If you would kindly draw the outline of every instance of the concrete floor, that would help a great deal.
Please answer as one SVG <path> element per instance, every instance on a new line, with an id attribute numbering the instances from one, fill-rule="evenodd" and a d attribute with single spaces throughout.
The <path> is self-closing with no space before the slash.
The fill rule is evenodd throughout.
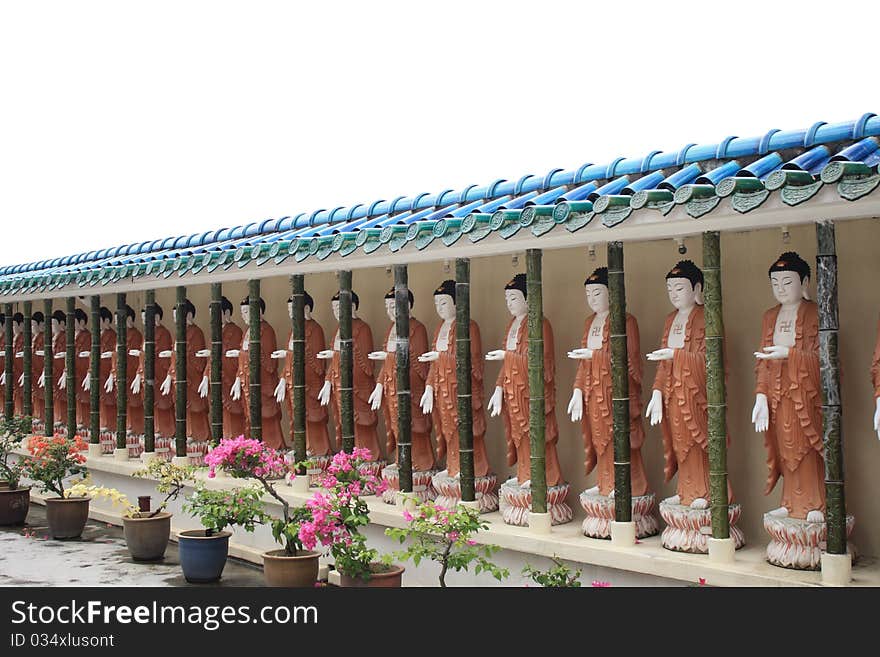
<path id="1" fill-rule="evenodd" d="M 234 559 L 227 560 L 221 580 L 214 584 L 190 584 L 184 579 L 180 566 L 176 544 L 170 542 L 163 561 L 154 563 L 133 562 L 128 552 L 121 528 L 89 519 L 80 540 L 62 541 L 49 539 L 44 507 L 31 503 L 26 525 L 22 527 L 0 527 L 0 586 L 137 586 L 160 587 L 195 586 L 203 587 L 226 586 L 264 586 L 263 569 Z"/>

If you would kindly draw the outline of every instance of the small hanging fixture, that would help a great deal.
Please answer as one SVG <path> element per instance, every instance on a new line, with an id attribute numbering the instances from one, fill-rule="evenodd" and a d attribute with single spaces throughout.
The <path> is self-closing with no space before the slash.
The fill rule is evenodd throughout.
<path id="1" fill-rule="evenodd" d="M 446 258 L 443 262 L 443 270 L 444 274 L 449 274 L 450 272 L 450 261 Z"/>
<path id="2" fill-rule="evenodd" d="M 787 226 L 781 226 L 782 236 L 782 240 L 783 244 L 789 244 L 791 239 L 789 230 Z"/>
<path id="3" fill-rule="evenodd" d="M 519 265 L 519 258 L 517 254 L 514 254 L 511 259 L 511 264 L 513 268 L 517 268 Z"/>
<path id="4" fill-rule="evenodd" d="M 392 273 L 392 266 L 390 265 L 386 265 L 385 269 L 385 273 L 386 277 L 390 277 Z"/>
<path id="5" fill-rule="evenodd" d="M 677 245 L 677 249 L 679 254 L 684 255 L 687 253 L 687 248 L 685 244 L 685 238 L 676 238 L 675 240 Z"/>
<path id="6" fill-rule="evenodd" d="M 596 260 L 596 249 L 594 244 L 590 244 L 588 247 L 588 256 L 590 261 L 593 262 Z"/>

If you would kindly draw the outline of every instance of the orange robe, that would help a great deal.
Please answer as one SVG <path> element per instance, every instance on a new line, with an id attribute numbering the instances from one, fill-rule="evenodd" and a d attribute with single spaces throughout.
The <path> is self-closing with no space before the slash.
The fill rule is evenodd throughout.
<path id="1" fill-rule="evenodd" d="M 221 335 L 222 346 L 221 361 L 221 390 L 223 433 L 223 438 L 235 438 L 245 433 L 245 409 L 240 398 L 233 401 L 230 391 L 238 372 L 238 359 L 224 356 L 227 351 L 240 349 L 243 337 L 243 331 L 237 324 L 230 322 L 223 325 Z M 207 376 L 210 384 L 212 371 L 210 358 L 208 360 L 203 376 Z"/>
<path id="2" fill-rule="evenodd" d="M 55 422 L 66 423 L 67 413 L 67 390 L 58 388 L 59 381 L 62 375 L 65 371 L 65 358 L 55 358 L 56 355 L 65 353 L 66 347 L 66 338 L 65 331 L 62 331 L 53 337 L 53 360 L 52 364 L 53 370 L 53 414 Z M 74 382 L 68 381 L 65 385 L 79 385 L 79 382 Z"/>
<path id="3" fill-rule="evenodd" d="M 508 466 L 517 465 L 517 478 L 520 484 L 531 479 L 529 421 L 528 341 L 528 318 L 523 318 L 518 332 L 515 350 L 506 350 L 507 337 L 516 318 L 510 320 L 504 333 L 505 349 L 503 364 L 496 383 L 503 391 L 502 417 L 504 422 L 507 444 Z M 545 391 L 545 458 L 546 484 L 549 488 L 563 482 L 556 449 L 558 429 L 555 413 L 555 376 L 554 343 L 552 328 L 548 320 L 543 318 L 544 375 Z"/>
<path id="4" fill-rule="evenodd" d="M 371 409 L 368 399 L 375 386 L 373 363 L 366 357 L 373 349 L 373 338 L 369 325 L 359 318 L 352 318 L 353 372 L 353 398 L 355 446 L 370 450 L 372 460 L 378 460 L 381 455 L 376 429 L 377 421 L 376 413 Z M 332 384 L 332 401 L 337 440 L 341 449 L 342 443 L 340 393 L 341 382 L 340 375 L 340 352 L 335 349 L 328 374 Z M 339 335 L 337 329 L 334 346 Z"/>
<path id="5" fill-rule="evenodd" d="M 100 425 L 101 429 L 116 430 L 116 415 L 117 409 L 115 391 L 107 392 L 104 386 L 113 368 L 113 359 L 100 357 L 99 362 L 100 410 Z M 116 331 L 112 328 L 101 330 L 100 337 L 100 350 L 102 354 L 108 352 L 116 352 Z M 78 414 L 77 421 L 81 424 L 88 423 L 88 416 L 79 417 L 80 406 L 78 402 Z M 81 382 L 81 378 L 77 370 L 77 379 Z M 77 337 L 77 341 L 84 332 L 83 331 Z"/>
<path id="6" fill-rule="evenodd" d="M 610 326 L 610 316 L 604 320 L 601 348 L 594 351 L 591 359 L 584 359 L 579 361 L 574 387 L 582 390 L 584 409 L 582 421 L 585 451 L 585 470 L 588 475 L 598 464 L 598 484 L 600 494 L 607 496 L 614 488 L 614 458 Z M 648 484 L 640 449 L 644 443 L 645 433 L 641 418 L 641 393 L 642 371 L 639 329 L 635 317 L 627 313 L 626 320 L 629 396 L 631 483 L 632 496 L 642 496 L 648 492 Z M 581 347 L 586 348 L 594 317 L 590 316 L 586 321 Z"/>
<path id="7" fill-rule="evenodd" d="M 144 434 L 143 386 L 138 394 L 134 394 L 130 388 L 130 383 L 136 374 L 140 361 L 139 357 L 128 355 L 126 360 L 127 420 L 127 428 L 137 435 Z M 141 350 L 143 346 L 143 336 L 137 328 L 132 327 L 126 329 L 127 350 Z M 112 368 L 117 392 L 118 390 L 118 352 L 114 350 L 112 359 Z"/>
<path id="8" fill-rule="evenodd" d="M 83 390 L 82 385 L 83 379 L 89 374 L 90 356 L 80 357 L 78 353 L 91 351 L 91 333 L 88 329 L 84 329 L 75 335 L 74 346 L 75 361 L 74 366 L 75 380 L 66 384 L 75 386 L 77 424 L 88 427 L 90 419 L 90 405 L 91 395 L 90 391 Z M 103 368 L 102 374 L 99 378 L 99 386 L 102 387 L 110 368 L 110 360 L 104 360 L 106 372 Z M 115 427 L 115 396 L 111 392 L 112 400 L 112 412 L 113 422 L 107 427 Z M 102 351 L 115 349 L 115 331 L 112 335 L 112 343 L 109 349 L 103 349 L 102 341 Z M 62 342 L 61 352 L 66 350 L 66 342 Z M 62 368 L 65 361 L 61 360 Z"/>
<path id="9" fill-rule="evenodd" d="M 439 352 L 438 360 L 431 362 L 426 383 L 433 388 L 435 397 L 433 420 L 437 430 L 437 457 L 442 460 L 445 456 L 448 476 L 454 477 L 460 473 L 458 422 L 458 392 L 456 366 L 456 323 L 453 319 L 450 326 L 446 349 L 441 350 L 437 347 L 442 324 L 435 332 L 432 349 Z M 471 393 L 474 471 L 475 476 L 482 477 L 490 473 L 484 438 L 486 430 L 486 419 L 483 404 L 483 386 L 484 366 L 480 330 L 475 321 L 471 320 L 469 328 L 471 360 Z"/>
<path id="10" fill-rule="evenodd" d="M 318 394 L 326 378 L 326 362 L 316 357 L 317 353 L 325 349 L 325 338 L 323 330 L 319 323 L 311 318 L 305 321 L 305 393 L 307 454 L 314 456 L 328 456 L 332 451 L 329 440 L 328 425 L 329 415 L 326 408 L 319 403 Z M 290 421 L 289 426 L 291 441 L 293 437 L 293 336 L 291 331 L 287 346 L 287 355 L 283 372 L 286 385 L 286 400 Z"/>
<path id="11" fill-rule="evenodd" d="M 34 333 L 32 352 L 32 382 L 33 406 L 34 416 L 42 421 L 45 421 L 45 388 L 40 388 L 38 382 L 40 377 L 44 371 L 45 357 L 36 354 L 37 351 L 43 351 L 45 337 L 43 332 Z"/>
<path id="12" fill-rule="evenodd" d="M 810 510 L 825 511 L 825 496 L 820 377 L 819 373 L 818 308 L 814 302 L 803 300 L 798 308 L 795 331 L 795 345 L 791 347 L 788 358 L 783 360 L 758 360 L 756 367 L 756 392 L 767 395 L 769 411 L 769 428 L 765 435 L 769 472 L 765 495 L 774 488 L 780 476 L 783 477 L 782 504 L 793 518 L 805 519 Z M 762 347 L 772 346 L 776 322 L 781 306 L 777 305 L 764 313 L 762 328 Z"/>
<path id="13" fill-rule="evenodd" d="M 426 327 L 418 320 L 411 317 L 409 322 L 411 434 L 411 462 L 413 471 L 420 472 L 433 470 L 434 456 L 430 440 L 431 418 L 421 411 L 420 401 L 424 392 L 429 365 L 418 361 L 417 357 L 429 350 Z M 377 381 L 383 388 L 382 404 L 387 435 L 386 451 L 389 462 L 397 463 L 398 423 L 398 413 L 396 355 L 396 349 L 388 352 L 387 358 L 383 362 Z M 386 350 L 391 335 L 392 325 L 388 329 L 381 349 Z"/>
<path id="14" fill-rule="evenodd" d="M 271 353 L 276 350 L 276 338 L 274 330 L 268 322 L 261 320 L 260 339 L 261 343 L 260 376 L 262 439 L 265 444 L 276 449 L 281 449 L 285 447 L 281 424 L 281 408 L 274 395 L 274 391 L 278 383 L 277 361 L 271 358 Z M 249 353 L 247 347 L 249 340 L 249 328 L 244 335 L 240 349 L 237 375 L 241 381 L 241 397 L 244 408 L 247 433 L 250 433 L 250 418 L 249 414 L 250 384 Z"/>
<path id="15" fill-rule="evenodd" d="M 170 333 L 167 328 L 161 325 L 156 325 L 154 336 L 155 343 L 154 390 L 154 422 L 155 434 L 167 438 L 175 437 L 176 425 L 174 411 L 174 394 L 162 395 L 160 391 L 160 386 L 167 376 L 170 369 L 171 358 L 162 358 L 157 355 L 163 351 L 173 351 L 173 345 Z M 145 344 L 141 349 L 137 373 L 141 376 L 142 391 L 146 384 L 144 372 Z"/>
<path id="16" fill-rule="evenodd" d="M 195 356 L 196 351 L 205 349 L 205 338 L 202 329 L 193 323 L 186 326 L 186 402 L 187 436 L 197 441 L 207 441 L 210 437 L 210 429 L 208 417 L 208 400 L 200 396 L 198 390 L 202 380 L 205 370 L 207 358 Z M 172 352 L 169 371 L 174 381 L 176 374 L 176 348 Z M 176 400 L 175 383 L 169 396 Z"/>
<path id="17" fill-rule="evenodd" d="M 19 357 L 15 355 L 23 351 L 24 345 L 24 336 L 22 332 L 13 338 L 13 390 L 14 414 L 19 416 L 23 414 L 24 389 L 19 384 L 19 378 L 23 375 L 24 367 L 23 355 Z"/>

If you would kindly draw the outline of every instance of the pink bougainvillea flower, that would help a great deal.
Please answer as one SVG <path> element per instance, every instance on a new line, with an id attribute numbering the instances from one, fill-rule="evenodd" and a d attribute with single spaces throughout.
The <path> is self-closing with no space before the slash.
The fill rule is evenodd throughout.
<path id="1" fill-rule="evenodd" d="M 593 580 L 592 583 L 592 587 L 599 588 L 606 588 L 611 587 L 611 583 L 606 581 Z"/>
<path id="2" fill-rule="evenodd" d="M 705 586 L 706 584 L 706 578 L 700 577 L 698 581 L 700 586 Z"/>
<path id="3" fill-rule="evenodd" d="M 409 522 L 413 521 L 413 517 L 408 510 L 404 510 L 403 515 L 404 519 Z"/>

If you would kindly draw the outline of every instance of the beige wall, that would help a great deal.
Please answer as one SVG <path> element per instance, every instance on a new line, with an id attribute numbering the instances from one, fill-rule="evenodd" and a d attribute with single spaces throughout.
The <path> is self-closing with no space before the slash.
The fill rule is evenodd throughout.
<path id="1" fill-rule="evenodd" d="M 744 509 L 741 525 L 753 545 L 767 542 L 761 520 L 763 512 L 778 506 L 781 483 L 767 498 L 763 494 L 766 476 L 764 437 L 755 433 L 749 421 L 754 398 L 754 351 L 759 345 L 762 312 L 775 304 L 765 271 L 782 250 L 796 250 L 815 268 L 815 234 L 812 226 L 792 228 L 789 244 L 783 244 L 779 229 L 726 235 L 722 236 L 724 302 L 728 360 L 728 423 L 731 440 L 729 470 L 734 493 Z M 854 540 L 862 554 L 880 555 L 880 516 L 875 512 L 880 488 L 876 474 L 880 469 L 880 444 L 872 430 L 873 400 L 869 371 L 880 306 L 880 260 L 876 255 L 880 226 L 875 220 L 844 222 L 837 226 L 838 241 L 846 471 L 848 510 L 856 516 Z M 572 485 L 571 501 L 576 504 L 578 492 L 593 484 L 596 475 L 584 476 L 582 438 L 578 427 L 564 415 L 575 374 L 575 363 L 565 358 L 565 351 L 579 344 L 587 311 L 583 297 L 583 280 L 592 269 L 605 263 L 605 246 L 598 246 L 595 262 L 581 248 L 544 253 L 544 312 L 553 325 L 557 360 L 557 416 L 561 431 L 558 449 L 564 475 Z M 637 243 L 625 247 L 627 306 L 639 321 L 643 354 L 658 347 L 665 317 L 671 308 L 665 293 L 665 274 L 681 256 L 702 262 L 700 237 L 687 238 L 688 254 L 680 256 L 673 241 Z M 472 260 L 472 315 L 481 327 L 484 351 L 502 347 L 504 329 L 509 318 L 504 304 L 503 285 L 514 273 L 526 270 L 523 256 L 515 268 L 509 256 Z M 361 300 L 360 316 L 371 325 L 377 348 L 389 326 L 382 299 L 393 281 L 384 268 L 354 271 L 353 288 Z M 427 325 L 431 337 L 438 323 L 432 301 L 432 290 L 445 278 L 454 278 L 454 271 L 444 274 L 442 263 L 416 264 L 419 256 L 414 250 L 409 282 L 416 299 L 414 314 Z M 262 285 L 268 320 L 275 328 L 280 342 L 286 339 L 289 329 L 285 303 L 290 291 L 287 278 L 266 279 Z M 315 318 L 323 325 L 329 341 L 335 328 L 329 301 L 337 286 L 334 273 L 307 275 L 306 288 L 316 301 Z M 648 427 L 644 456 L 651 486 L 661 497 L 674 493 L 674 482 L 664 483 L 660 429 Z M 493 470 L 506 477 L 504 436 L 500 418 L 490 419 L 487 440 Z M 198 310 L 197 322 L 207 333 L 209 285 L 190 288 L 189 295 Z M 245 281 L 224 285 L 224 292 L 236 307 L 247 291 Z M 166 323 L 170 328 L 174 290 L 157 290 L 157 298 L 166 310 Z M 656 366 L 644 361 L 643 403 L 647 402 Z M 491 393 L 500 365 L 486 362 L 486 400 Z M 143 294 L 131 294 L 138 305 L 143 303 Z"/>

